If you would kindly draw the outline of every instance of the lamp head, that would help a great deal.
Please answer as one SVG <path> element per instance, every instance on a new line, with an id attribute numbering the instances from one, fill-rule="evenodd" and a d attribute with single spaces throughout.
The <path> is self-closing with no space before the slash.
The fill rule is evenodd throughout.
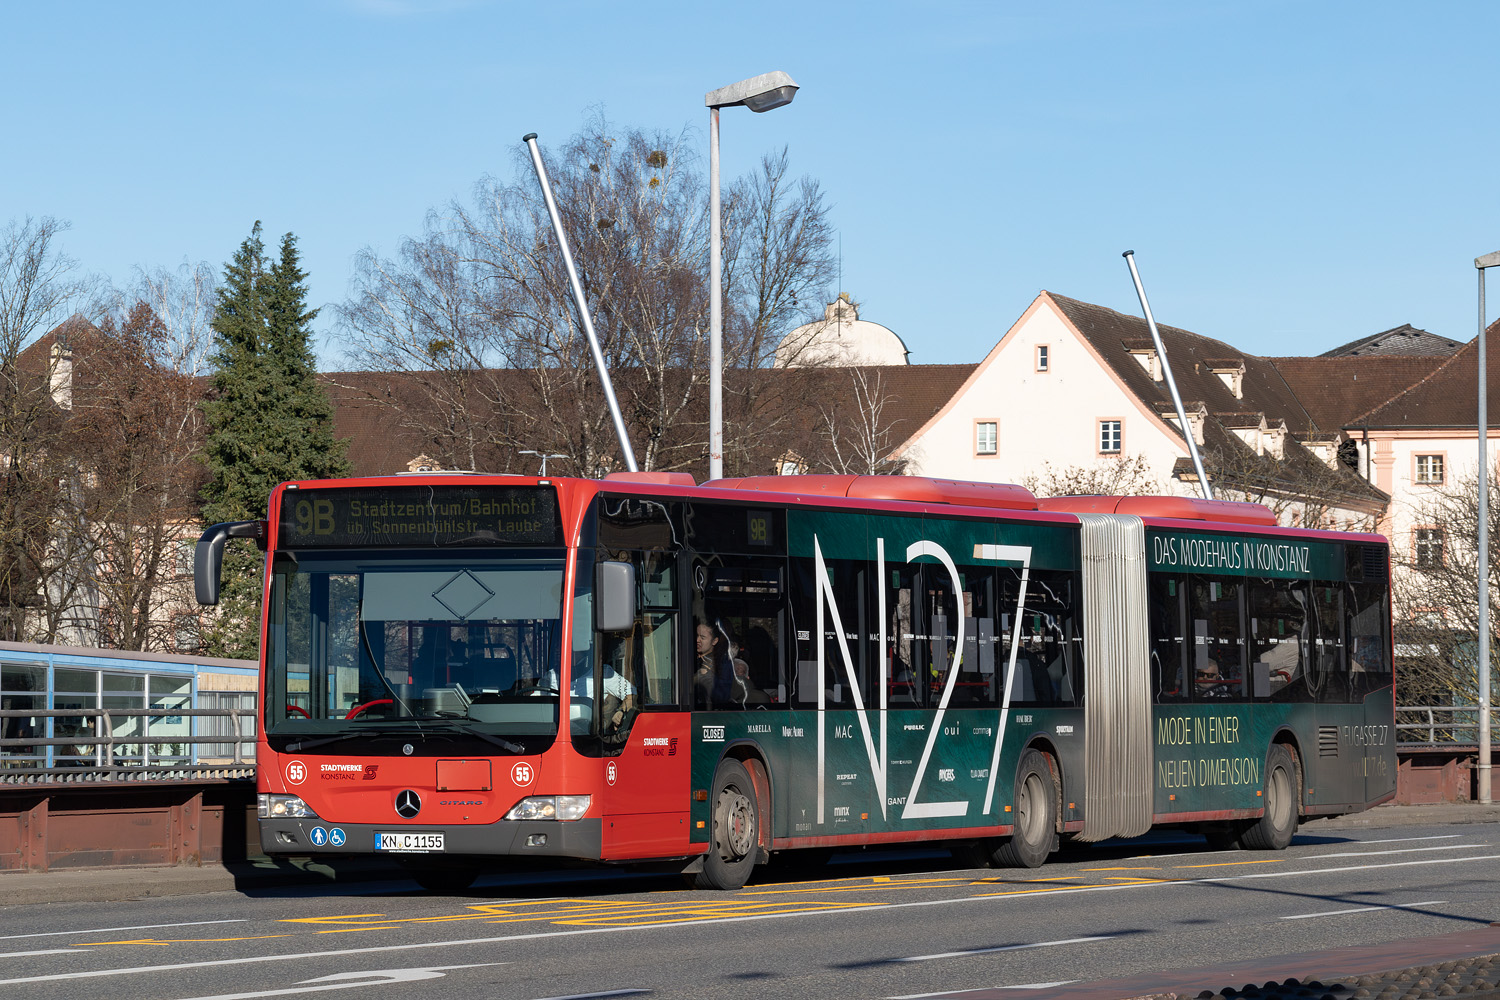
<path id="1" fill-rule="evenodd" d="M 1500 251 L 1496 251 L 1482 256 L 1475 259 L 1475 268 L 1482 270 L 1491 267 L 1500 266 Z"/>
<path id="2" fill-rule="evenodd" d="M 790 104 L 799 88 L 789 75 L 781 71 L 773 71 L 710 92 L 705 95 L 705 106 L 712 108 L 743 105 L 754 112 L 761 113 Z"/>

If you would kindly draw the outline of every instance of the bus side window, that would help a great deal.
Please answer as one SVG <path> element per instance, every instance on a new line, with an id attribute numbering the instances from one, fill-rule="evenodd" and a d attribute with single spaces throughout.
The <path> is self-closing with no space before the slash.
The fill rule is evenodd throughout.
<path id="1" fill-rule="evenodd" d="M 823 618 L 820 629 L 817 612 L 819 583 L 813 558 L 792 559 L 795 588 L 794 615 L 799 638 L 796 644 L 796 701 L 802 705 L 817 705 L 819 684 L 823 690 L 824 705 L 829 708 L 853 708 L 856 685 L 863 704 L 868 707 L 872 702 L 870 686 L 872 643 L 868 641 L 864 561 L 835 559 L 825 560 L 832 596 L 822 594 Z M 823 676 L 818 678 L 819 643 L 823 648 Z M 852 665 L 854 685 L 849 676 Z"/>
<path id="2" fill-rule="evenodd" d="M 1253 678 L 1253 697 L 1282 701 L 1303 701 L 1308 699 L 1307 674 L 1313 637 L 1308 616 L 1309 598 L 1307 585 L 1300 581 L 1284 579 L 1252 579 L 1247 585 L 1250 625 L 1250 648 Z"/>
<path id="3" fill-rule="evenodd" d="M 1186 656 L 1189 646 L 1184 636 L 1183 583 L 1182 578 L 1163 573 L 1151 574 L 1149 581 L 1150 639 L 1153 694 L 1157 702 L 1175 702 L 1189 700 L 1191 689 L 1187 677 Z"/>
<path id="4" fill-rule="evenodd" d="M 1193 663 L 1197 700 L 1241 699 L 1247 695 L 1249 688 L 1244 659 L 1244 646 L 1240 601 L 1242 585 L 1238 580 L 1195 576 L 1190 578 L 1190 619 L 1192 623 Z"/>

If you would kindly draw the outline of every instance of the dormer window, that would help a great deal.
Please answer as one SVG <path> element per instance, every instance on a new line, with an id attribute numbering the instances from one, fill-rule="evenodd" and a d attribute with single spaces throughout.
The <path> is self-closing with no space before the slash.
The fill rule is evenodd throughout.
<path id="1" fill-rule="evenodd" d="M 1243 383 L 1246 367 L 1243 359 L 1216 359 L 1207 361 L 1206 365 L 1212 373 L 1219 377 L 1229 391 L 1238 399 L 1243 398 Z"/>

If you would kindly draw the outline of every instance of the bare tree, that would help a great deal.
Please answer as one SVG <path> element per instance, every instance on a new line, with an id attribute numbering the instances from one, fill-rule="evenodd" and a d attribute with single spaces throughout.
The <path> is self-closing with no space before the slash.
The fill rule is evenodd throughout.
<path id="1" fill-rule="evenodd" d="M 561 466 L 590 476 L 620 465 L 619 449 L 540 192 L 527 160 L 518 157 L 513 181 L 481 181 L 473 205 L 456 204 L 428 217 L 423 238 L 406 241 L 393 261 L 366 252 L 352 299 L 340 309 L 341 328 L 356 365 L 394 374 L 425 398 L 407 424 L 448 461 L 504 470 L 522 447 L 568 455 Z M 708 378 L 707 201 L 704 179 L 685 135 L 614 130 L 600 118 L 562 148 L 548 152 L 548 168 L 565 230 L 641 469 L 681 469 L 706 466 L 706 386 Z M 763 371 L 775 348 L 770 339 L 793 320 L 830 270 L 826 213 L 815 185 L 788 182 L 785 154 L 766 161 L 756 179 L 733 185 L 726 200 L 726 368 L 733 371 L 728 436 L 764 438 L 757 380 L 741 374 Z"/>
<path id="2" fill-rule="evenodd" d="M 1064 496 L 1116 496 L 1157 495 L 1164 492 L 1162 486 L 1152 475 L 1150 463 L 1145 455 L 1102 459 L 1090 465 L 1053 466 L 1050 462 L 1044 462 L 1040 472 L 1024 476 L 1018 483 L 1039 497 Z"/>
<path id="3" fill-rule="evenodd" d="M 1372 531 L 1383 505 L 1358 475 L 1337 458 L 1331 465 L 1305 448 L 1297 441 L 1287 438 L 1280 457 L 1267 452 L 1261 454 L 1236 442 L 1205 450 L 1204 462 L 1218 499 L 1261 503 L 1275 513 L 1278 523 L 1296 526 L 1337 528 Z"/>
<path id="4" fill-rule="evenodd" d="M 0 637 L 13 640 L 54 638 L 65 607 L 72 604 L 76 587 L 57 571 L 76 555 L 66 535 L 78 523 L 75 515 L 67 512 L 70 463 L 60 442 L 61 414 L 51 388 L 58 360 L 25 351 L 41 334 L 62 324 L 87 292 L 87 282 L 76 275 L 76 264 L 56 244 L 67 225 L 52 218 L 28 219 L 8 223 L 0 233 Z"/>
<path id="5" fill-rule="evenodd" d="M 907 438 L 893 418 L 893 411 L 899 402 L 888 389 L 883 373 L 877 368 L 855 367 L 819 372 L 804 380 L 820 386 L 815 404 L 818 416 L 812 442 L 806 453 L 801 455 L 809 471 L 862 475 L 903 475 L 911 457 L 892 458 L 892 453 Z"/>
<path id="6" fill-rule="evenodd" d="M 198 526 L 198 494 L 207 472 L 196 456 L 202 442 L 200 394 L 191 373 L 178 368 L 200 352 L 178 313 L 176 330 L 140 299 L 127 310 L 107 315 L 77 348 L 75 405 L 67 427 L 71 453 L 80 472 L 79 496 L 96 572 L 93 583 L 101 613 L 97 641 L 119 648 L 137 650 L 180 648 L 176 634 L 197 616 L 189 602 L 183 557 Z"/>
<path id="7" fill-rule="evenodd" d="M 1478 478 L 1471 472 L 1444 486 L 1434 486 L 1410 513 L 1414 536 L 1393 539 L 1393 614 L 1399 660 L 1397 678 L 1398 704 L 1475 704 L 1477 700 L 1478 577 L 1477 572 Z M 1488 543 L 1492 554 L 1500 541 L 1500 527 L 1492 517 L 1488 525 Z M 1500 569 L 1491 557 L 1489 589 L 1492 596 L 1500 590 Z M 1491 689 L 1500 686 L 1495 664 L 1496 636 L 1491 637 Z M 1493 496 L 1500 481 L 1492 467 L 1488 486 Z M 1500 621 L 1493 607 L 1490 616 L 1492 631 Z"/>

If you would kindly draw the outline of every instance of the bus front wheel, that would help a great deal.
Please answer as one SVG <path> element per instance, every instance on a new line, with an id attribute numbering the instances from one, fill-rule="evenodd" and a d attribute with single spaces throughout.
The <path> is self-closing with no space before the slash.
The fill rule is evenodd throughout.
<path id="1" fill-rule="evenodd" d="M 1036 749 L 1027 749 L 1022 755 L 1018 766 L 1015 789 L 1014 828 L 1012 837 L 993 852 L 996 866 L 1033 868 L 1041 866 L 1057 845 L 1056 822 L 1057 790 L 1047 758 Z"/>
<path id="2" fill-rule="evenodd" d="M 711 798 L 710 847 L 704 858 L 703 869 L 694 876 L 693 885 L 699 889 L 733 890 L 743 887 L 752 872 L 759 852 L 760 820 L 756 792 L 749 773 L 740 761 L 725 758 L 718 767 Z"/>
<path id="3" fill-rule="evenodd" d="M 1257 850 L 1282 850 L 1289 845 L 1298 825 L 1299 802 L 1297 769 L 1291 753 L 1285 745 L 1277 744 L 1272 746 L 1267 758 L 1263 794 L 1264 815 L 1248 827 L 1239 838 L 1245 848 Z"/>

